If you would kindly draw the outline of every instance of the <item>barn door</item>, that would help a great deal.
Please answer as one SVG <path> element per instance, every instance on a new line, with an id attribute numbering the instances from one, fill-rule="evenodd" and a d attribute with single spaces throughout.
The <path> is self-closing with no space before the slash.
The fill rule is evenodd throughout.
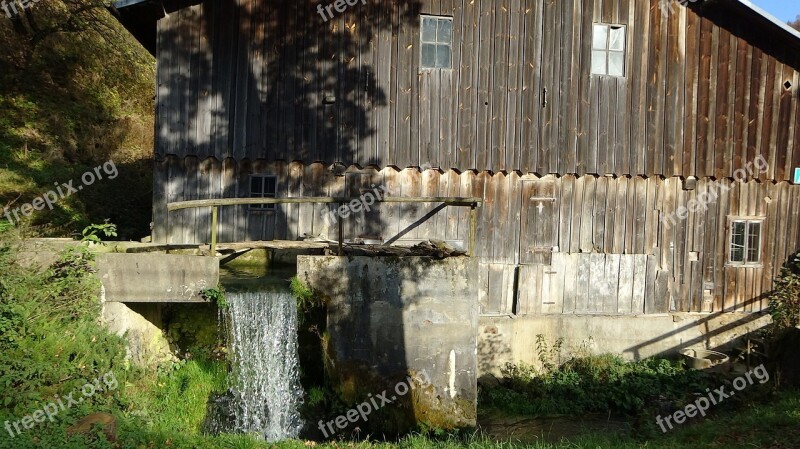
<path id="1" fill-rule="evenodd" d="M 556 239 L 557 219 L 555 205 L 555 183 L 551 180 L 524 180 L 522 186 L 519 264 L 517 268 L 515 297 L 513 307 L 513 313 L 521 315 L 557 312 L 558 305 L 553 298 L 553 276 L 555 272 L 551 266 Z"/>
<path id="2" fill-rule="evenodd" d="M 555 182 L 551 180 L 522 180 L 522 193 L 520 243 L 520 265 L 537 264 L 550 264 L 553 250 L 556 245 L 556 239 L 557 219 L 555 207 Z"/>

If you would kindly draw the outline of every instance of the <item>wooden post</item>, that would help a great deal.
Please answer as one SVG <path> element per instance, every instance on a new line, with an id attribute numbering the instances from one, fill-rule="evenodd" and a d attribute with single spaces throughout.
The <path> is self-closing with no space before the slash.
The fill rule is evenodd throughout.
<path id="1" fill-rule="evenodd" d="M 218 206 L 213 206 L 212 209 L 211 237 L 210 250 L 210 256 L 215 257 L 216 255 L 217 238 L 218 216 Z"/>
<path id="2" fill-rule="evenodd" d="M 470 224 L 469 247 L 469 253 L 470 257 L 475 257 L 475 240 L 477 221 L 477 212 L 476 203 L 472 203 L 470 207 Z"/>
<path id="3" fill-rule="evenodd" d="M 338 225 L 338 255 L 341 256 L 343 255 L 343 217 L 339 216 Z M 337 202 L 337 208 L 341 206 L 341 204 Z"/>

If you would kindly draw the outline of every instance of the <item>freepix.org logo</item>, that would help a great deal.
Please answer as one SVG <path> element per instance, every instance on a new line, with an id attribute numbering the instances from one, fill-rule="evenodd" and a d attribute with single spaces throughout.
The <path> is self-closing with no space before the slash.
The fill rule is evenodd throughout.
<path id="1" fill-rule="evenodd" d="M 20 221 L 20 214 L 24 217 L 30 216 L 35 211 L 40 211 L 46 208 L 52 210 L 54 206 L 57 202 L 74 194 L 102 179 L 104 174 L 111 180 L 115 179 L 118 175 L 118 171 L 113 160 L 109 160 L 103 164 L 93 168 L 93 170 L 85 172 L 80 179 L 82 184 L 77 186 L 73 186 L 73 179 L 65 183 L 54 182 L 55 190 L 51 190 L 38 197 L 34 198 L 30 203 L 26 203 L 13 209 L 8 206 L 3 209 L 3 215 L 13 226 Z"/>

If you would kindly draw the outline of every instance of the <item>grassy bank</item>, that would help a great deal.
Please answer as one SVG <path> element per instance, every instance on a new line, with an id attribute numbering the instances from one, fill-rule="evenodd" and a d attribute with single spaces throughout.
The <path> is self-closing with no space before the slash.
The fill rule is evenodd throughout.
<path id="1" fill-rule="evenodd" d="M 19 207 L 59 185 L 73 181 L 76 187 L 82 174 L 112 159 L 120 173 L 114 180 L 106 179 L 57 201 L 53 210 L 38 211 L 21 221 L 31 234 L 49 236 L 68 236 L 72 230 L 109 219 L 118 224 L 121 239 L 140 238 L 149 233 L 154 119 L 153 91 L 155 68 L 154 60 L 110 14 L 102 5 L 91 0 L 49 0 L 37 4 L 14 20 L 0 20 L 0 141 L 0 209 Z"/>
<path id="2" fill-rule="evenodd" d="M 209 415 L 208 399 L 227 390 L 227 367 L 224 361 L 193 358 L 155 370 L 143 370 L 127 363 L 122 339 L 110 334 L 98 323 L 97 282 L 92 275 L 92 255 L 80 249 L 65 253 L 55 265 L 39 272 L 19 264 L 15 257 L 14 230 L 0 231 L 0 417 L 0 423 L 15 422 L 76 391 L 80 401 L 12 437 L 6 429 L 0 429 L 0 449 L 55 448 L 125 448 L 136 449 L 163 448 L 332 448 L 523 448 L 708 448 L 743 447 L 800 448 L 800 393 L 758 389 L 744 399 L 717 405 L 707 417 L 664 434 L 655 430 L 655 410 L 648 407 L 656 390 L 680 404 L 708 383 L 700 377 L 664 360 L 629 364 L 607 356 L 551 368 L 550 374 L 542 377 L 517 368 L 503 385 L 482 398 L 480 407 L 509 415 L 548 412 L 587 413 L 603 409 L 638 414 L 650 423 L 645 427 L 634 422 L 623 431 L 570 435 L 560 442 L 535 442 L 514 443 L 475 433 L 412 435 L 395 442 L 307 441 L 288 441 L 272 445 L 246 435 L 204 435 Z M 87 434 L 70 434 L 68 429 L 86 415 L 97 412 L 110 413 L 116 420 L 117 443 L 108 442 L 99 428 Z M 88 383 L 96 385 L 90 396 L 81 393 Z"/>

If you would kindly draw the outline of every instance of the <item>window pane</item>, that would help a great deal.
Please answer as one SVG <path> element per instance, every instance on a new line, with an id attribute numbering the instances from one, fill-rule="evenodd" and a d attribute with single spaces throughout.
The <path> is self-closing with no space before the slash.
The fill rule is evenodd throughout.
<path id="1" fill-rule="evenodd" d="M 745 225 L 745 222 L 732 222 L 731 233 L 730 258 L 730 262 L 744 262 Z"/>
<path id="2" fill-rule="evenodd" d="M 423 42 L 436 42 L 436 19 L 428 17 L 424 17 L 422 21 L 422 32 L 421 36 Z"/>
<path id="3" fill-rule="evenodd" d="M 437 43 L 451 44 L 452 40 L 452 21 L 445 19 L 438 20 L 437 33 Z"/>
<path id="4" fill-rule="evenodd" d="M 251 181 L 250 190 L 251 194 L 259 194 L 263 191 L 262 188 L 262 180 L 263 178 L 259 176 L 253 176 L 251 177 Z"/>
<path id="5" fill-rule="evenodd" d="M 610 50 L 623 51 L 625 44 L 625 27 L 613 27 L 610 29 L 609 48 Z"/>
<path id="6" fill-rule="evenodd" d="M 592 55 L 591 74 L 607 74 L 606 67 L 606 51 L 592 51 Z"/>
<path id="7" fill-rule="evenodd" d="M 450 47 L 447 45 L 436 45 L 436 68 L 451 68 L 451 62 Z"/>
<path id="8" fill-rule="evenodd" d="M 748 222 L 747 247 L 747 262 L 759 262 L 760 258 L 760 242 L 761 222 Z"/>
<path id="9" fill-rule="evenodd" d="M 265 177 L 264 182 L 264 192 L 270 194 L 274 196 L 276 192 L 276 178 L 271 176 L 269 177 Z"/>
<path id="10" fill-rule="evenodd" d="M 608 26 L 604 25 L 594 25 L 593 42 L 593 49 L 607 49 L 608 37 L 607 35 L 608 31 Z"/>
<path id="11" fill-rule="evenodd" d="M 624 53 L 620 52 L 609 52 L 608 65 L 608 74 L 614 76 L 624 76 Z"/>
<path id="12" fill-rule="evenodd" d="M 433 68 L 435 65 L 435 61 L 436 45 L 432 44 L 422 44 L 422 57 L 421 66 L 424 68 Z"/>

